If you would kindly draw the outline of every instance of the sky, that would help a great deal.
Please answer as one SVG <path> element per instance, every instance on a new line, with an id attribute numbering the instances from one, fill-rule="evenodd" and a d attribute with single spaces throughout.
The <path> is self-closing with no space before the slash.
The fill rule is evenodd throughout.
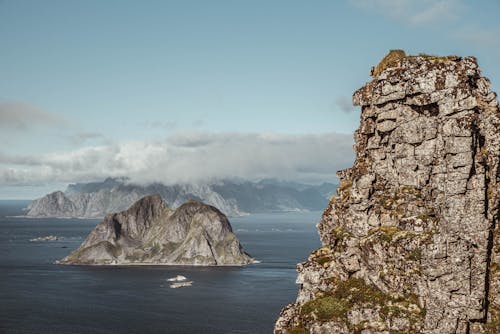
<path id="1" fill-rule="evenodd" d="M 242 1 L 226 0 L 132 1 L 0 0 L 0 199 L 30 199 L 64 187 L 69 183 L 102 180 L 109 176 L 128 176 L 135 182 L 204 182 L 223 178 L 260 179 L 269 177 L 308 183 L 336 182 L 335 171 L 351 166 L 354 157 L 352 134 L 359 124 L 359 109 L 351 106 L 351 94 L 370 80 L 369 71 L 391 49 L 403 49 L 409 54 L 472 55 L 477 57 L 484 75 L 491 79 L 494 91 L 500 89 L 500 1 L 430 0 L 360 0 L 330 1 L 262 0 Z"/>

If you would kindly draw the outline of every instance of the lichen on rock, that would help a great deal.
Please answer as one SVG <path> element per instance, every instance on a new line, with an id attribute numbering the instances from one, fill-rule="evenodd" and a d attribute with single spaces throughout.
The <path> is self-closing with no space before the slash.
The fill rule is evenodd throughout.
<path id="1" fill-rule="evenodd" d="M 318 228 L 323 246 L 311 254 L 306 262 L 299 264 L 297 282 L 300 286 L 296 302 L 285 307 L 276 322 L 275 333 L 440 333 L 500 333 L 500 233 L 499 229 L 500 173 L 500 112 L 495 93 L 490 90 L 489 80 L 482 76 L 474 57 L 405 56 L 404 52 L 393 52 L 372 72 L 374 79 L 353 94 L 353 103 L 362 107 L 360 125 L 355 134 L 356 159 L 353 167 L 339 172 L 340 186 L 324 213 Z"/>

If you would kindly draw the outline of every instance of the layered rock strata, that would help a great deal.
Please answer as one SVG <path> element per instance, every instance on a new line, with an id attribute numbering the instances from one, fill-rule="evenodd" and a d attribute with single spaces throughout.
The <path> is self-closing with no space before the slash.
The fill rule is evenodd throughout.
<path id="1" fill-rule="evenodd" d="M 275 325 L 275 333 L 440 333 L 500 333 L 500 233 L 499 229 L 500 167 L 500 113 L 496 95 L 490 89 L 490 81 L 482 76 L 474 57 L 406 56 L 400 53 L 398 57 L 376 67 L 373 80 L 354 93 L 353 104 L 361 106 L 361 123 L 355 134 L 356 159 L 352 168 L 338 172 L 341 182 L 336 196 L 332 198 L 318 226 L 323 247 L 313 252 L 306 262 L 299 264 L 297 281 L 300 285 L 297 301 L 283 309 Z"/>
<path id="2" fill-rule="evenodd" d="M 253 262 L 252 258 L 245 253 L 239 241 L 234 234 L 227 218 L 216 208 L 197 201 L 189 201 L 175 210 L 169 209 L 159 195 L 151 195 L 141 199 L 125 211 L 108 215 L 89 235 L 79 248 L 57 263 L 64 264 L 107 265 L 117 264 L 180 265 L 244 265 Z"/>

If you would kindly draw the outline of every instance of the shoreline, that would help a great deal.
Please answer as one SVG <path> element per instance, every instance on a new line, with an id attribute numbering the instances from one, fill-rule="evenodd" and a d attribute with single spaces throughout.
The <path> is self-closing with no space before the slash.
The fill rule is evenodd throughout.
<path id="1" fill-rule="evenodd" d="M 215 265 L 193 264 L 189 264 L 167 263 L 143 263 L 145 262 L 137 263 L 133 263 L 99 264 L 91 264 L 69 263 L 62 263 L 57 260 L 52 263 L 57 265 L 76 266 L 104 267 L 132 267 L 139 266 L 162 267 L 176 267 L 174 266 L 183 267 L 242 267 L 254 264 L 260 264 L 261 261 L 253 259 L 252 258 L 252 262 L 245 264 L 219 264 Z"/>

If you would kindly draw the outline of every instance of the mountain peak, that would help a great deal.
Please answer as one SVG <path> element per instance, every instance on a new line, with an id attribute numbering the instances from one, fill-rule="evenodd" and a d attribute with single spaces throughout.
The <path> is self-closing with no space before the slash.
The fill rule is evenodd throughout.
<path id="1" fill-rule="evenodd" d="M 131 265 L 135 264 L 192 265 L 242 265 L 251 263 L 252 259 L 244 251 L 232 230 L 228 220 L 220 211 L 213 207 L 196 201 L 189 202 L 182 205 L 175 211 L 169 210 L 159 195 L 151 195 L 142 198 L 132 205 L 128 210 L 107 215 L 103 221 L 93 230 L 79 248 L 60 261 L 61 264 L 85 264 L 100 265 L 123 264 Z"/>

